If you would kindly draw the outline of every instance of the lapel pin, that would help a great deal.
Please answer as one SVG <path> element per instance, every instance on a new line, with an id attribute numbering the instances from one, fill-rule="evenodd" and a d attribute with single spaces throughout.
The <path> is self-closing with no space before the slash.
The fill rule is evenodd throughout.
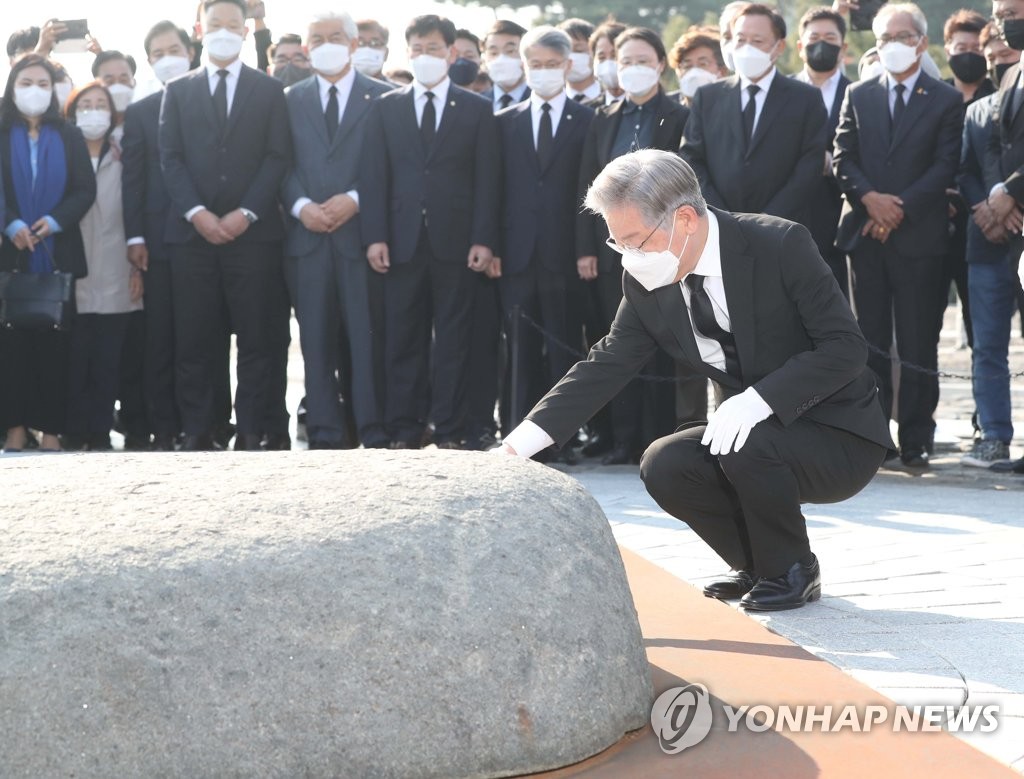
<path id="1" fill-rule="evenodd" d="M 574 117 L 570 114 L 566 114 L 565 118 L 567 119 L 565 120 L 570 120 Z"/>
<path id="2" fill-rule="evenodd" d="M 665 119 L 663 118 L 662 118 L 659 123 L 659 126 L 663 126 L 664 124 Z"/>
<path id="3" fill-rule="evenodd" d="M 915 92 L 920 95 L 926 95 L 927 91 L 922 87 L 918 87 Z"/>
<path id="4" fill-rule="evenodd" d="M 456 102 L 454 100 L 450 101 L 450 107 L 454 107 L 456 106 Z"/>
<path id="5" fill-rule="evenodd" d="M 364 94 L 364 99 L 366 100 L 370 100 L 371 98 L 372 97 L 368 94 Z"/>

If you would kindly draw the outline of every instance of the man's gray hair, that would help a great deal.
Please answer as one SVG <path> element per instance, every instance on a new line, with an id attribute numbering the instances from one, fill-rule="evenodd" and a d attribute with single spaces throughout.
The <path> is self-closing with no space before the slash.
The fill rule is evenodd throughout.
<path id="1" fill-rule="evenodd" d="M 927 19 L 917 4 L 909 2 L 901 3 L 888 3 L 882 6 L 872 22 L 872 33 L 879 39 L 885 32 L 887 23 L 891 17 L 904 13 L 910 15 L 914 27 L 917 33 L 922 36 L 927 36 Z"/>
<path id="2" fill-rule="evenodd" d="M 528 56 L 527 52 L 531 47 L 536 46 L 551 49 L 559 53 L 564 59 L 568 59 L 572 50 L 572 40 L 568 34 L 551 26 L 540 26 L 529 31 L 522 37 L 520 45 L 520 55 L 524 61 Z"/>
<path id="3" fill-rule="evenodd" d="M 700 217 L 705 215 L 707 207 L 696 176 L 691 167 L 676 154 L 654 149 L 645 149 L 621 156 L 610 162 L 597 177 L 587 192 L 584 204 L 587 209 L 603 216 L 618 207 L 629 206 L 638 209 L 647 227 L 655 226 L 669 213 L 684 205 L 692 206 Z"/>
<path id="4" fill-rule="evenodd" d="M 324 11 L 313 14 L 311 22 L 316 23 L 328 21 L 341 21 L 344 32 L 350 42 L 358 39 L 358 28 L 355 22 L 349 13 L 342 11 Z"/>

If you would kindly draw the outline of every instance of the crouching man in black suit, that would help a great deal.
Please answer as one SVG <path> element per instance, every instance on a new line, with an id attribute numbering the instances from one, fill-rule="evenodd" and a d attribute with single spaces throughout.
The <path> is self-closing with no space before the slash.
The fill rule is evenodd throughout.
<path id="1" fill-rule="evenodd" d="M 856 494 L 871 480 L 892 445 L 861 332 L 830 270 L 805 227 L 776 217 L 731 213 L 707 207 L 693 170 L 671 151 L 643 150 L 616 159 L 599 175 L 587 193 L 586 206 L 605 217 L 611 237 L 608 242 L 622 253 L 624 298 L 608 335 L 545 396 L 521 425 L 506 438 L 503 451 L 528 457 L 551 444 L 562 445 L 636 374 L 659 346 L 691 373 L 707 376 L 714 384 L 719 405 L 708 421 L 693 422 L 654 442 L 643 455 L 640 474 L 649 492 L 666 512 L 688 523 L 735 571 L 704 589 L 709 597 L 740 600 L 745 609 L 767 611 L 795 608 L 820 597 L 820 571 L 809 544 L 801 502 L 834 503 Z"/>

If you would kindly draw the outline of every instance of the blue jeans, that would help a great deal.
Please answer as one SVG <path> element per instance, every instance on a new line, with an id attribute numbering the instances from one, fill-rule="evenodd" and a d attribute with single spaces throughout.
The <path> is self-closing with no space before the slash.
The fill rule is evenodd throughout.
<path id="1" fill-rule="evenodd" d="M 970 299 L 970 312 L 974 335 L 973 354 L 973 392 L 978 414 L 978 422 L 984 439 L 994 439 L 1009 443 L 1013 437 L 1011 410 L 1008 352 L 1012 317 L 1015 310 L 1018 281 L 1014 273 L 1014 263 L 1007 257 L 997 263 L 973 263 L 969 265 L 968 287 Z"/>

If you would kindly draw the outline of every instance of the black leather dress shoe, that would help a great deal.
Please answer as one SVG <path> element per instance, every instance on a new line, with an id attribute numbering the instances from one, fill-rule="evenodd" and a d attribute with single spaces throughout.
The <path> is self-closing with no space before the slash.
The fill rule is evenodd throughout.
<path id="1" fill-rule="evenodd" d="M 341 450 L 347 448 L 342 441 L 310 441 L 308 445 L 308 450 Z"/>
<path id="2" fill-rule="evenodd" d="M 753 611 L 775 611 L 799 608 L 809 602 L 819 600 L 821 593 L 821 584 L 819 564 L 815 556 L 811 554 L 811 561 L 808 565 L 797 560 L 784 575 L 772 578 L 760 578 L 751 590 L 741 599 L 740 604 L 743 608 Z"/>
<path id="3" fill-rule="evenodd" d="M 733 600 L 741 598 L 753 588 L 757 580 L 756 574 L 750 570 L 741 569 L 732 572 L 706 585 L 703 590 L 704 596 L 721 600 Z"/>
<path id="4" fill-rule="evenodd" d="M 262 436 L 258 434 L 251 434 L 239 433 L 235 436 L 234 451 L 262 451 Z"/>
<path id="5" fill-rule="evenodd" d="M 291 440 L 288 433 L 271 433 L 266 435 L 263 447 L 266 451 L 287 451 L 291 450 Z"/>
<path id="6" fill-rule="evenodd" d="M 186 435 L 181 446 L 181 451 L 188 452 L 211 451 L 215 451 L 217 448 L 214 443 L 212 435 L 206 434 L 199 434 L 197 435 Z"/>
<path id="7" fill-rule="evenodd" d="M 613 447 L 613 442 L 608 436 L 598 436 L 583 446 L 581 452 L 582 455 L 587 458 L 601 456 L 609 452 Z"/>
<path id="8" fill-rule="evenodd" d="M 567 446 L 557 450 L 553 450 L 550 455 L 548 462 L 566 465 L 576 465 L 580 462 L 575 451 Z"/>
<path id="9" fill-rule="evenodd" d="M 154 451 L 166 452 L 175 451 L 174 436 L 166 434 L 155 434 L 150 448 Z"/>
<path id="10" fill-rule="evenodd" d="M 1011 460 L 993 463 L 990 468 L 991 471 L 996 472 L 1020 474 L 1024 474 L 1024 457 L 1016 460 Z"/>
<path id="11" fill-rule="evenodd" d="M 410 449 L 419 448 L 407 441 L 392 441 L 388 447 L 392 450 L 405 450 Z"/>
<path id="12" fill-rule="evenodd" d="M 901 451 L 900 459 L 904 466 L 911 468 L 925 468 L 929 467 L 929 456 L 927 451 L 923 449 L 918 449 L 908 449 Z"/>
<path id="13" fill-rule="evenodd" d="M 627 445 L 616 445 L 601 460 L 602 465 L 613 465 L 636 464 L 638 459 Z"/>
<path id="14" fill-rule="evenodd" d="M 457 441 L 442 441 L 436 443 L 436 448 L 439 450 L 462 450 L 463 448 L 462 444 Z"/>

